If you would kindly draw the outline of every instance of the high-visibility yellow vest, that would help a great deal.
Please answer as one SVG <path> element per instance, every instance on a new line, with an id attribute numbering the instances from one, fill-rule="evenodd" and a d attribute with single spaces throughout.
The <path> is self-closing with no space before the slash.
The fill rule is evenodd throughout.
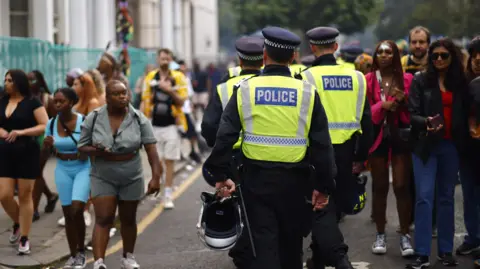
<path id="1" fill-rule="evenodd" d="M 229 77 L 235 77 L 239 76 L 242 70 L 243 69 L 239 66 L 234 66 L 236 67 L 232 67 L 228 69 L 229 75 Z"/>
<path id="2" fill-rule="evenodd" d="M 243 135 L 242 151 L 245 157 L 254 160 L 290 163 L 296 163 L 302 161 L 306 154 L 315 96 L 315 87 L 310 83 L 289 77 L 281 76 L 259 76 L 242 81 L 237 92 L 237 105 L 242 127 Z"/>
<path id="3" fill-rule="evenodd" d="M 296 75 L 294 74 L 298 74 L 300 73 L 307 68 L 307 67 L 301 64 L 293 64 L 289 66 L 291 73 L 292 76 Z"/>
<path id="4" fill-rule="evenodd" d="M 356 70 L 354 63 L 344 62 L 342 65 L 347 68 L 351 69 L 352 70 Z"/>
<path id="5" fill-rule="evenodd" d="M 327 116 L 330 136 L 333 144 L 342 144 L 351 138 L 354 133 L 358 132 L 362 133 L 361 124 L 361 120 L 365 104 L 366 88 L 366 80 L 364 76 L 361 72 L 349 69 L 343 65 L 316 66 L 308 69 L 301 73 L 302 78 L 316 86 L 321 101 Z"/>
<path id="6" fill-rule="evenodd" d="M 242 80 L 246 78 L 248 78 L 254 76 L 253 74 L 249 74 L 245 75 L 234 77 L 225 82 L 218 85 L 217 88 L 217 92 L 219 97 L 222 104 L 222 109 L 225 110 L 226 104 L 227 106 L 229 100 L 233 93 L 233 89 L 236 84 Z M 243 136 L 241 132 L 239 139 L 235 145 L 234 144 L 233 148 L 236 149 L 240 148 Z"/>

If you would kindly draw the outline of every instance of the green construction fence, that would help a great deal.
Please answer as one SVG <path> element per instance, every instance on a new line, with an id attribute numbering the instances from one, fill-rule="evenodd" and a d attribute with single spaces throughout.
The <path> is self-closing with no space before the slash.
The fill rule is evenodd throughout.
<path id="1" fill-rule="evenodd" d="M 79 68 L 86 70 L 95 68 L 104 50 L 102 49 L 90 49 L 76 48 L 68 46 L 52 44 L 46 41 L 37 39 L 0 36 L 0 74 L 3 76 L 8 69 L 21 69 L 27 72 L 34 70 L 38 70 L 43 73 L 50 89 L 55 89 L 66 86 L 65 81 L 65 74 L 72 68 Z M 129 47 L 129 52 L 131 63 L 131 67 L 129 79 L 130 87 L 133 88 L 138 77 L 142 76 L 146 64 L 155 64 L 155 54 L 150 51 L 133 47 Z M 120 48 L 112 52 L 114 56 L 119 56 Z"/>

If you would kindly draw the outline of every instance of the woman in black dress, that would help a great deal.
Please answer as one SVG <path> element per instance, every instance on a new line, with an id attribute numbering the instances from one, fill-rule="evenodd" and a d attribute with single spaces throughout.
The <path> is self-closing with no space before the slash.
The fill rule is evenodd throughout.
<path id="1" fill-rule="evenodd" d="M 40 147 L 35 138 L 44 133 L 48 117 L 46 110 L 38 98 L 32 97 L 28 77 L 22 70 L 9 70 L 5 76 L 5 97 L 0 100 L 0 201 L 5 211 L 14 222 L 13 231 L 10 237 L 10 244 L 16 244 L 20 238 L 18 249 L 19 254 L 30 254 L 30 245 L 28 236 L 32 222 L 33 210 L 33 203 L 32 194 L 35 181 L 40 175 Z M 14 198 L 15 184 L 18 184 L 18 205 Z"/>

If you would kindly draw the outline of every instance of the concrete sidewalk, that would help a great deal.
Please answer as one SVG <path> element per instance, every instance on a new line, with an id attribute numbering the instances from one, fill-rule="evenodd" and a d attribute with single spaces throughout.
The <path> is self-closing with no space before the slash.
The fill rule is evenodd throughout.
<path id="1" fill-rule="evenodd" d="M 43 196 L 39 208 L 41 216 L 39 220 L 33 224 L 29 238 L 31 242 L 32 252 L 29 256 L 18 256 L 16 250 L 17 245 L 10 245 L 8 239 L 11 233 L 12 222 L 3 209 L 0 209 L 0 268 L 3 266 L 15 268 L 16 267 L 27 268 L 25 267 L 39 268 L 57 261 L 69 255 L 69 249 L 64 228 L 59 226 L 56 221 L 63 216 L 60 203 L 58 203 L 53 213 L 47 214 L 43 212 L 46 202 Z M 54 181 L 54 172 L 56 160 L 52 158 L 48 162 L 44 172 L 45 179 L 51 190 L 56 192 L 56 187 Z M 151 171 L 145 151 L 142 151 L 142 158 L 146 187 L 151 177 Z M 186 167 L 191 168 L 187 160 L 176 163 L 175 174 L 181 171 Z M 93 208 L 89 211 L 92 215 L 92 225 L 87 228 L 86 240 L 90 241 L 94 224 Z M 182 146 L 183 156 L 188 156 L 189 150 L 185 148 L 185 144 Z"/>

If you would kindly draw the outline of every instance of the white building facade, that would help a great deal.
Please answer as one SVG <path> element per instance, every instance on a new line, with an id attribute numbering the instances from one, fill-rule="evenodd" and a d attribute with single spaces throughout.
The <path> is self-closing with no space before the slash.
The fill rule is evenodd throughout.
<path id="1" fill-rule="evenodd" d="M 58 44 L 62 43 L 79 48 L 105 48 L 110 40 L 114 46 L 116 42 L 115 26 L 117 7 L 117 0 L 0 0 L 0 36 L 32 37 Z M 217 61 L 219 48 L 218 25 L 218 7 L 217 0 L 129 0 L 129 7 L 134 23 L 134 38 L 132 46 L 153 50 L 164 47 L 172 50 L 180 58 L 192 63 L 193 59 L 197 59 L 204 65 L 208 63 Z"/>

